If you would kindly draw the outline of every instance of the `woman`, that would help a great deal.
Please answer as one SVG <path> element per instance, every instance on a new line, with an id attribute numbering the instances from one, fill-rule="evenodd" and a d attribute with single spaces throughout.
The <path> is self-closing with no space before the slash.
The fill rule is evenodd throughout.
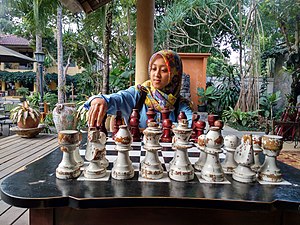
<path id="1" fill-rule="evenodd" d="M 152 55 L 152 56 L 149 62 L 149 72 L 150 80 L 145 81 L 143 84 L 131 87 L 126 90 L 120 91 L 116 93 L 108 95 L 99 95 L 93 96 L 85 103 L 85 107 L 89 109 L 88 124 L 90 127 L 95 126 L 100 126 L 101 122 L 106 114 L 115 115 L 117 110 L 121 111 L 126 122 L 128 120 L 133 108 L 137 108 L 137 105 L 141 105 L 139 101 L 143 101 L 140 110 L 140 127 L 145 129 L 147 117 L 146 113 L 149 107 L 154 108 L 156 112 L 160 112 L 166 106 L 171 110 L 170 118 L 173 122 L 177 122 L 177 116 L 180 111 L 184 111 L 190 124 L 191 124 L 192 112 L 189 102 L 180 96 L 180 92 L 182 77 L 182 63 L 178 54 L 171 50 L 162 50 Z M 161 113 L 157 113 L 158 117 Z"/>

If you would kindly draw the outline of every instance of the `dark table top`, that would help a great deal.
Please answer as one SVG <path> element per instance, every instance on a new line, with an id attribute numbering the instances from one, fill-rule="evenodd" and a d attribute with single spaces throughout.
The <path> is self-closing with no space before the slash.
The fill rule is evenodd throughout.
<path id="1" fill-rule="evenodd" d="M 210 208 L 245 210 L 273 210 L 274 208 L 282 210 L 299 210 L 300 202 L 300 171 L 283 163 L 279 163 L 284 179 L 292 183 L 292 185 L 263 185 L 256 182 L 255 183 L 245 184 L 232 180 L 231 176 L 226 175 L 231 184 L 206 184 L 192 181 L 190 182 L 180 182 L 174 181 L 168 182 L 140 182 L 133 179 L 120 181 L 111 178 L 107 181 L 90 181 L 62 180 L 56 179 L 55 171 L 62 157 L 62 153 L 58 148 L 52 153 L 29 165 L 25 169 L 14 174 L 3 181 L 1 185 L 1 194 L 4 201 L 14 206 L 28 208 L 62 207 L 66 206 L 76 208 L 131 207 L 144 207 L 158 206 Z M 137 170 L 135 175 L 138 176 Z"/>

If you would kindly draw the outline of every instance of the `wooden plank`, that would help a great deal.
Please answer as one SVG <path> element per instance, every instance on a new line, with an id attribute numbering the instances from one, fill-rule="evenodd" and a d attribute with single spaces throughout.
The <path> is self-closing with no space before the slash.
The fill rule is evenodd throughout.
<path id="1" fill-rule="evenodd" d="M 2 200 L 0 200 L 0 216 L 12 206 L 6 203 Z"/>
<path id="2" fill-rule="evenodd" d="M 16 170 L 21 168 L 22 167 L 43 156 L 51 152 L 56 149 L 54 143 L 53 144 L 46 148 L 42 148 L 41 151 L 40 151 L 35 154 L 31 155 L 31 156 L 26 158 L 23 160 L 18 162 L 11 166 L 7 168 L 6 168 L 0 172 L 0 179 L 1 177 L 0 184 L 2 180 L 2 179 L 6 177 L 8 175 L 12 173 Z"/>
<path id="3" fill-rule="evenodd" d="M 29 225 L 29 209 L 27 209 L 25 213 L 12 224 L 14 225 Z"/>
<path id="4" fill-rule="evenodd" d="M 14 150 L 8 151 L 7 150 L 7 154 L 0 154 L 0 165 L 5 166 L 4 163 L 8 162 L 9 160 L 14 159 L 20 158 L 23 159 L 24 157 L 24 155 L 23 154 L 33 149 L 38 149 L 42 146 L 47 146 L 48 140 L 45 140 L 44 144 L 39 141 L 37 141 L 33 140 L 32 143 L 28 143 L 27 145 L 23 144 L 22 146 L 15 147 Z M 52 141 L 51 139 L 50 142 Z M 1 171 L 1 167 L 0 169 Z"/>
<path id="5" fill-rule="evenodd" d="M 9 210 L 7 210 L 2 216 L 1 214 L 0 220 L 0 224 L 3 225 L 8 225 L 13 223 L 14 222 L 25 213 L 27 209 L 25 208 L 20 208 L 12 206 Z"/>

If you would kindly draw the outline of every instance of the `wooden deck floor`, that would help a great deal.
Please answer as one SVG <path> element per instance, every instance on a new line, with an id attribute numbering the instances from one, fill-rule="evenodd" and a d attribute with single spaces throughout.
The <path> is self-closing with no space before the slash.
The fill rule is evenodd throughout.
<path id="1" fill-rule="evenodd" d="M 0 184 L 4 178 L 10 175 L 16 171 L 22 168 L 33 161 L 38 159 L 58 148 L 57 137 L 54 135 L 41 134 L 36 137 L 31 139 L 22 138 L 16 135 L 9 136 L 4 138 L 0 139 Z M 0 200 L 0 225 L 29 225 L 29 210 L 25 208 L 20 208 L 12 206 Z"/>

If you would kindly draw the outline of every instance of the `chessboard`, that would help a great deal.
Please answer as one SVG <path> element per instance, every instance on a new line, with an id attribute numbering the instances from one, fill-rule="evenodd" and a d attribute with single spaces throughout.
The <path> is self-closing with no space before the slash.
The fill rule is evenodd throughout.
<path id="1" fill-rule="evenodd" d="M 133 142 L 131 146 L 133 148 L 129 152 L 129 156 L 132 162 L 135 172 L 135 176 L 131 179 L 137 180 L 140 182 L 171 182 L 171 180 L 168 176 L 169 166 L 170 161 L 172 160 L 175 154 L 175 150 L 172 148 L 171 143 L 164 143 L 160 142 L 162 149 L 157 152 L 163 168 L 164 169 L 163 178 L 155 180 L 151 180 L 143 178 L 140 173 L 141 169 L 141 163 L 144 159 L 146 155 L 146 151 L 143 147 L 143 142 Z M 117 158 L 118 153 L 115 149 L 116 146 L 114 140 L 110 137 L 108 137 L 106 145 L 106 157 L 109 161 L 109 165 L 107 168 L 107 173 L 105 177 L 94 179 L 87 178 L 83 176 L 83 172 L 77 180 L 80 181 L 107 181 L 114 178 L 111 177 L 111 171 L 113 167 L 113 164 Z M 200 155 L 200 151 L 194 143 L 193 147 L 188 149 L 188 156 L 190 161 L 193 166 L 198 159 Z M 188 182 L 207 183 L 230 184 L 230 180 L 225 177 L 225 180 L 221 182 L 209 182 L 201 178 L 201 173 L 195 169 L 195 173 L 194 180 Z M 282 182 L 276 183 L 268 183 L 260 181 L 258 182 L 261 184 L 288 185 L 291 185 L 291 183 L 284 180 Z M 218 155 L 221 162 L 225 159 L 226 155 L 226 150 L 222 149 L 224 151 Z M 86 144 L 80 148 L 80 154 L 84 160 Z M 85 161 L 84 166 L 80 169 L 84 170 L 87 166 L 89 162 Z M 229 173 L 225 176 L 231 176 Z"/>

